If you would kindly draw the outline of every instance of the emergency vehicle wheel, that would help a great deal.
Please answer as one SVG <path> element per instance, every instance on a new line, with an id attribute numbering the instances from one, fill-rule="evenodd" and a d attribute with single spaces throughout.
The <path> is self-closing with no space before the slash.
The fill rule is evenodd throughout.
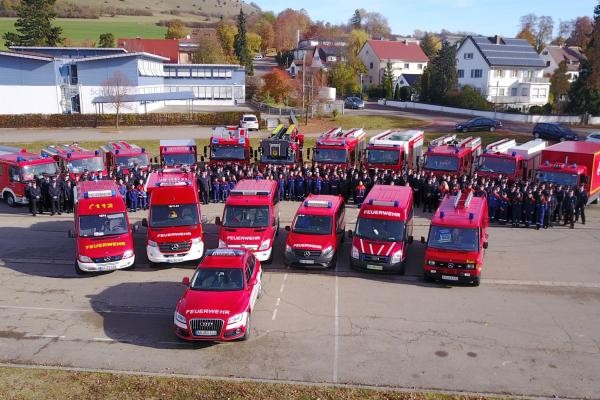
<path id="1" fill-rule="evenodd" d="M 157 263 L 150 261 L 148 263 L 149 267 L 155 269 L 160 267 L 161 266 Z"/>
<path id="2" fill-rule="evenodd" d="M 87 272 L 80 269 L 76 261 L 74 265 L 76 274 L 82 276 L 87 275 Z"/>
<path id="3" fill-rule="evenodd" d="M 434 279 L 428 274 L 424 274 L 424 281 L 428 283 L 433 283 L 434 281 Z"/>
<path id="4" fill-rule="evenodd" d="M 337 251 L 332 258 L 332 259 L 328 265 L 328 268 L 335 269 L 337 265 Z"/>
<path id="5" fill-rule="evenodd" d="M 405 272 L 406 266 L 405 262 L 402 262 L 399 271 L 398 269 L 398 274 L 401 275 L 405 275 Z"/>
<path id="6" fill-rule="evenodd" d="M 14 197 L 11 193 L 7 193 L 4 195 L 4 199 L 8 206 L 11 207 L 16 207 L 16 202 Z"/>
<path id="7" fill-rule="evenodd" d="M 249 339 L 251 334 L 251 316 L 250 311 L 248 314 L 246 326 L 246 330 L 244 336 L 243 335 L 240 339 L 243 341 L 245 341 Z"/>
<path id="8" fill-rule="evenodd" d="M 480 285 L 480 277 L 477 277 L 473 280 L 472 285 L 476 287 Z"/>

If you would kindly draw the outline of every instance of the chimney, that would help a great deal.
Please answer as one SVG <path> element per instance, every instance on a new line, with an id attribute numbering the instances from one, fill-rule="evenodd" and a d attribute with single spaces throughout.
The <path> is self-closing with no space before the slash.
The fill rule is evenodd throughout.
<path id="1" fill-rule="evenodd" d="M 497 35 L 494 36 L 495 43 L 496 45 L 500 45 L 502 42 L 501 36 Z"/>

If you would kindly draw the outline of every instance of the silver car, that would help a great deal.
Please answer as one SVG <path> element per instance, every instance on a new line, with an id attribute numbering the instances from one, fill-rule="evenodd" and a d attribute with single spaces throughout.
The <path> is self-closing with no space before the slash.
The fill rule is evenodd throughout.
<path id="1" fill-rule="evenodd" d="M 254 130 L 258 131 L 259 129 L 259 122 L 256 116 L 252 114 L 247 114 L 243 115 L 240 121 L 240 127 L 248 129 L 249 131 Z"/>

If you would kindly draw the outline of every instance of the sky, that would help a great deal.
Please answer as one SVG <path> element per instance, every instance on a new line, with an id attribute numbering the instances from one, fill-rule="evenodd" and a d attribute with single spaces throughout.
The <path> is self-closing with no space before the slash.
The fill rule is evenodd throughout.
<path id="1" fill-rule="evenodd" d="M 570 20 L 580 16 L 592 16 L 595 3 L 593 0 L 371 0 L 367 1 L 363 0 L 302 0 L 294 2 L 287 0 L 253 0 L 265 11 L 269 10 L 277 13 L 287 8 L 305 8 L 313 21 L 322 20 L 337 24 L 347 22 L 357 8 L 364 8 L 368 11 L 378 12 L 386 16 L 394 34 L 410 35 L 415 29 L 438 32 L 444 28 L 451 31 L 467 31 L 489 36 L 497 34 L 507 37 L 515 36 L 519 29 L 519 20 L 521 16 L 531 13 L 550 16 L 554 19 L 555 34 L 560 20 Z"/>

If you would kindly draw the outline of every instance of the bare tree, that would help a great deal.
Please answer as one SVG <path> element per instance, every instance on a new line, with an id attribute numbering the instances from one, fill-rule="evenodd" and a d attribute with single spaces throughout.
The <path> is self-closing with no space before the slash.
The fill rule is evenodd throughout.
<path id="1" fill-rule="evenodd" d="M 115 71 L 110 77 L 103 82 L 101 89 L 101 96 L 106 97 L 108 101 L 105 103 L 112 105 L 116 113 L 116 127 L 118 130 L 121 110 L 126 107 L 124 99 L 125 100 L 126 96 L 131 92 L 132 84 L 124 74 L 119 71 Z"/>
<path id="2" fill-rule="evenodd" d="M 554 28 L 554 22 L 552 17 L 548 16 L 540 16 L 538 20 L 538 24 L 536 34 L 536 50 L 539 54 L 547 43 L 551 41 Z"/>

